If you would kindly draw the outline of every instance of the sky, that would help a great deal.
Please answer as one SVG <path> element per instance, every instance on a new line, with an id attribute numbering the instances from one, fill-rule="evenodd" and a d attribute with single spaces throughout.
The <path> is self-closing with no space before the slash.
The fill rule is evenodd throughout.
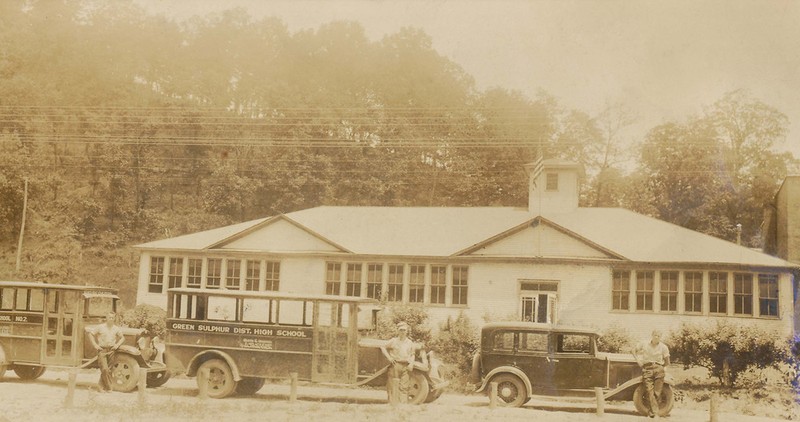
<path id="1" fill-rule="evenodd" d="M 237 7 L 245 8 L 253 17 L 276 16 L 293 32 L 316 28 L 325 23 L 338 20 L 360 21 L 370 39 L 377 40 L 406 26 L 421 28 L 432 38 L 434 48 L 474 77 L 478 89 L 501 87 L 520 91 L 533 98 L 541 89 L 557 98 L 562 105 L 594 114 L 610 103 L 621 103 L 636 113 L 638 119 L 625 136 L 642 138 L 647 129 L 666 121 L 681 120 L 701 112 L 731 90 L 746 89 L 755 97 L 789 116 L 790 132 L 779 151 L 789 150 L 800 159 L 800 1 L 790 0 L 667 0 L 492 0 L 326 0 L 134 0 L 149 11 L 178 20 Z"/>

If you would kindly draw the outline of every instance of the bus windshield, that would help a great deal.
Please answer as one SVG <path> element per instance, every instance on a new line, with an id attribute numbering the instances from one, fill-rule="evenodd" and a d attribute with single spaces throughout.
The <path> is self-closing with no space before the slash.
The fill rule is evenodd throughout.
<path id="1" fill-rule="evenodd" d="M 93 317 L 103 317 L 109 313 L 115 311 L 115 302 L 117 298 L 115 296 L 107 295 L 93 295 L 87 297 L 86 315 Z"/>

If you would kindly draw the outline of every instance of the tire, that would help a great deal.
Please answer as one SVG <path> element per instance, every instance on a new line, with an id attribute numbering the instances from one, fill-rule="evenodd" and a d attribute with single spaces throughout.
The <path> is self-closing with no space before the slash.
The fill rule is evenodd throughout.
<path id="1" fill-rule="evenodd" d="M 414 370 L 409 375 L 409 380 L 408 403 L 417 405 L 425 402 L 430 390 L 430 386 L 425 376 L 421 372 Z"/>
<path id="2" fill-rule="evenodd" d="M 509 374 L 502 374 L 492 378 L 492 382 L 497 382 L 498 386 L 497 391 L 497 405 L 507 407 L 521 407 L 528 399 L 528 393 L 524 383 L 519 377 Z M 491 395 L 491 389 L 487 392 Z"/>
<path id="3" fill-rule="evenodd" d="M 659 409 L 658 416 L 663 417 L 668 416 L 672 409 L 674 404 L 674 399 L 672 390 L 670 385 L 664 383 L 659 400 Z M 634 392 L 633 400 L 636 411 L 643 415 L 647 415 L 649 410 L 645 403 L 647 403 L 645 384 L 639 384 Z"/>
<path id="4" fill-rule="evenodd" d="M 109 363 L 111 373 L 112 383 L 111 389 L 115 391 L 126 392 L 131 392 L 137 388 L 139 370 L 140 366 L 136 359 L 130 355 L 117 352 L 112 357 Z"/>
<path id="5" fill-rule="evenodd" d="M 164 369 L 166 370 L 155 372 L 148 372 L 146 382 L 146 386 L 149 388 L 154 388 L 159 387 L 165 384 L 169 380 L 171 376 L 171 371 Z"/>
<path id="6" fill-rule="evenodd" d="M 246 377 L 241 379 L 236 386 L 236 394 L 239 395 L 248 396 L 253 395 L 262 388 L 265 382 L 263 378 L 250 377 Z"/>
<path id="7" fill-rule="evenodd" d="M 207 382 L 207 396 L 213 398 L 223 398 L 232 394 L 236 389 L 237 382 L 234 380 L 232 372 L 227 363 L 219 359 L 211 359 L 201 364 L 198 370 L 198 374 L 204 370 L 208 370 L 209 376 Z M 197 380 L 199 388 L 202 380 L 198 376 Z"/>
<path id="8" fill-rule="evenodd" d="M 441 388 L 437 390 L 431 390 L 426 397 L 424 403 L 430 403 L 434 401 L 440 397 L 444 389 L 442 388 Z"/>
<path id="9" fill-rule="evenodd" d="M 40 377 L 44 373 L 46 368 L 44 366 L 24 365 L 14 365 L 13 368 L 14 371 L 20 379 L 27 380 L 34 380 Z"/>

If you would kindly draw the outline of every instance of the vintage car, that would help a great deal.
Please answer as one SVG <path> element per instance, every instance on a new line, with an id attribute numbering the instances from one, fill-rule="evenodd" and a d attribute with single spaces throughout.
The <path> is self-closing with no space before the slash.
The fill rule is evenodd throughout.
<path id="1" fill-rule="evenodd" d="M 600 353 L 597 348 L 599 335 L 595 330 L 525 322 L 489 323 L 482 328 L 480 349 L 473 358 L 472 381 L 479 385 L 477 392 L 490 392 L 490 383 L 497 382 L 497 403 L 507 406 L 521 406 L 536 395 L 557 396 L 594 396 L 596 387 L 602 388 L 604 400 L 632 400 L 639 414 L 647 414 L 644 384 L 641 375 L 641 370 L 632 354 Z M 672 379 L 667 375 L 659 400 L 660 416 L 667 416 L 673 407 Z"/>

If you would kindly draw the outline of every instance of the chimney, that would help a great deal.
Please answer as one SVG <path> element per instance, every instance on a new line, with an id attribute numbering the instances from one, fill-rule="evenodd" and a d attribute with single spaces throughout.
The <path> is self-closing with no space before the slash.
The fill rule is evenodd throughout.
<path id="1" fill-rule="evenodd" d="M 580 177 L 583 173 L 581 165 L 576 163 L 558 159 L 547 159 L 524 165 L 529 178 L 529 198 L 528 211 L 533 215 L 541 215 L 571 212 L 578 208 Z"/>

